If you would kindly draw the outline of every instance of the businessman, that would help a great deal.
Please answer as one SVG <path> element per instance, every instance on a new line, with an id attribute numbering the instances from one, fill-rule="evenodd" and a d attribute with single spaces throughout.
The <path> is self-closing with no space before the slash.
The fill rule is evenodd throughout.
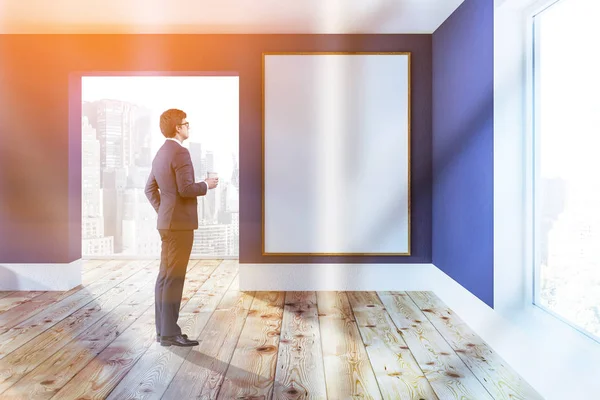
<path id="1" fill-rule="evenodd" d="M 209 178 L 201 182 L 196 182 L 190 153 L 182 144 L 189 136 L 189 125 L 186 113 L 177 109 L 169 109 L 160 116 L 160 130 L 166 138 L 165 142 L 158 151 L 152 163 L 152 169 L 145 188 L 145 194 L 158 214 L 157 228 L 162 242 L 160 268 L 155 287 L 155 318 L 157 337 L 162 346 L 194 346 L 200 344 L 195 340 L 190 340 L 181 330 L 177 322 L 179 315 L 186 271 L 193 244 L 194 230 L 198 228 L 197 197 L 206 195 L 207 191 L 218 186 L 218 178 Z"/>

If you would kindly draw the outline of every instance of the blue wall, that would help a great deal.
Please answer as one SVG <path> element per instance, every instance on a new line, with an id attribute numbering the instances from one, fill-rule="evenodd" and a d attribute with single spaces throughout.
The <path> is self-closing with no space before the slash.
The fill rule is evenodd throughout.
<path id="1" fill-rule="evenodd" d="M 433 33 L 432 46 L 433 55 L 432 152 L 433 163 L 432 208 L 432 260 L 436 266 L 491 307 L 493 307 L 493 0 L 467 0 Z"/>
<path id="2" fill-rule="evenodd" d="M 183 71 L 234 71 L 240 75 L 240 217 L 240 262 L 252 263 L 431 263 L 431 127 L 432 63 L 431 34 L 409 35 L 0 35 L 0 184 L 0 263 L 68 263 L 81 257 L 81 132 L 80 89 L 76 81 L 68 82 L 74 71 L 162 71 L 179 73 Z M 411 213 L 411 257 L 368 256 L 334 257 L 300 256 L 264 256 L 261 251 L 262 175 L 262 53 L 272 51 L 410 51 L 412 55 L 411 172 Z"/>

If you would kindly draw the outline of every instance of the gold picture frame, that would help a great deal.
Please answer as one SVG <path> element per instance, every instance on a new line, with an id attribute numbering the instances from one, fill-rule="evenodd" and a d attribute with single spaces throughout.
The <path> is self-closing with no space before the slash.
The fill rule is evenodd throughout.
<path id="1" fill-rule="evenodd" d="M 407 51 L 403 52 L 347 52 L 339 51 L 335 52 L 319 51 L 313 52 L 263 52 L 261 69 L 262 73 L 261 82 L 261 108 L 262 112 L 261 131 L 261 201 L 262 205 L 261 214 L 261 252 L 263 256 L 349 256 L 353 257 L 358 256 L 411 256 L 411 229 L 412 231 L 411 216 L 411 135 L 412 131 L 411 127 L 412 95 L 412 76 L 411 69 L 412 65 L 411 52 Z M 289 252 L 266 252 L 265 247 L 265 110 L 265 63 L 266 57 L 272 55 L 405 55 L 408 59 L 408 78 L 407 103 L 408 107 L 407 112 L 407 138 L 408 186 L 407 191 L 408 195 L 407 204 L 408 208 L 407 222 L 408 230 L 407 245 L 408 251 L 403 253 L 383 253 L 379 252 L 363 253 L 326 253 L 304 252 L 297 253 Z"/>

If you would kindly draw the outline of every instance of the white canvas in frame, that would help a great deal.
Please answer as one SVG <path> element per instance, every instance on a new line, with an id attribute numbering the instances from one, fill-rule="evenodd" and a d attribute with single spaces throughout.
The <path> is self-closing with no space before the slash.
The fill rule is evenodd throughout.
<path id="1" fill-rule="evenodd" d="M 268 254 L 410 254 L 410 53 L 306 53 L 302 54 L 264 54 L 264 89 L 264 132 L 263 253 Z"/>

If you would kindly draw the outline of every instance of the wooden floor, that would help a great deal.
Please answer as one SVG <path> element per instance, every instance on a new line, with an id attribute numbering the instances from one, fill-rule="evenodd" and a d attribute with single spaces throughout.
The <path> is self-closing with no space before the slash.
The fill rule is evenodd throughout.
<path id="1" fill-rule="evenodd" d="M 83 285 L 68 292 L 0 292 L 0 399 L 194 399 L 475 399 L 542 399 L 539 395 L 484 342 L 431 292 L 242 292 L 238 290 L 238 261 L 190 260 L 179 322 L 184 332 L 200 341 L 200 345 L 192 348 L 162 347 L 156 342 L 154 323 L 154 285 L 159 261 L 113 261 L 86 261 L 83 273 Z"/>

